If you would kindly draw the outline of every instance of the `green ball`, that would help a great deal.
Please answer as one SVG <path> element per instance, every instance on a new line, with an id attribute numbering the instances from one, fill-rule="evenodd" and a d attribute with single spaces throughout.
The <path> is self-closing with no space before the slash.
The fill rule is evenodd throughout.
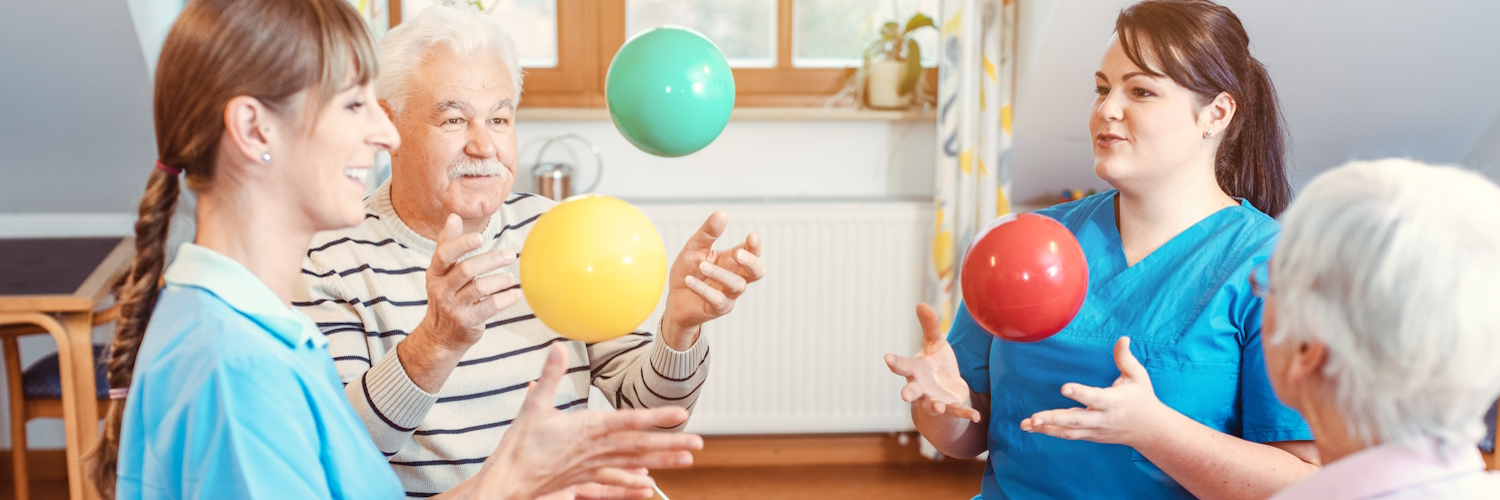
<path id="1" fill-rule="evenodd" d="M 719 49 L 703 35 L 681 27 L 663 26 L 645 32 L 627 41 L 615 55 L 606 76 L 606 103 L 614 123 L 624 137 L 641 150 L 661 157 L 678 157 L 698 151 L 710 144 L 725 128 L 734 105 L 735 87 L 732 71 Z"/>

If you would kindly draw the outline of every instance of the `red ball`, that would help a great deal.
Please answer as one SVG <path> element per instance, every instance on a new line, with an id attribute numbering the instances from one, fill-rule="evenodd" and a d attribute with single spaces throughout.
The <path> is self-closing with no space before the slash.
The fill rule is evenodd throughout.
<path id="1" fill-rule="evenodd" d="M 978 324 L 998 338 L 1019 342 L 1033 342 L 1047 338 L 1066 327 L 1082 307 L 1088 288 L 1088 269 L 1084 253 L 1072 232 L 1051 217 L 1028 213 L 1007 215 L 989 223 L 976 234 L 965 256 L 961 271 L 962 292 L 966 307 Z"/>

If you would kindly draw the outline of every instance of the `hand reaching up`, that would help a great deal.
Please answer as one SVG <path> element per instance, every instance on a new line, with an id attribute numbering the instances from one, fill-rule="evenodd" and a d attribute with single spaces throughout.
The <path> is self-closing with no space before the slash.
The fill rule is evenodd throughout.
<path id="1" fill-rule="evenodd" d="M 927 414 L 933 416 L 945 415 L 955 418 L 967 419 L 979 424 L 982 418 L 980 412 L 971 407 L 969 387 L 960 374 L 955 354 L 940 329 L 940 321 L 931 307 L 925 304 L 918 304 L 916 312 L 923 331 L 923 340 L 921 351 L 912 357 L 903 357 L 892 354 L 885 355 L 885 361 L 892 372 L 906 378 L 907 383 L 901 390 L 902 401 L 913 402 Z"/>

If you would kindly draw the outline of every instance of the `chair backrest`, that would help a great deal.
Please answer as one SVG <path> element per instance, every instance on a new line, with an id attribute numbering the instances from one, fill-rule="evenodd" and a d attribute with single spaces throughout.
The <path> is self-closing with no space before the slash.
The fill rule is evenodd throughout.
<path id="1" fill-rule="evenodd" d="M 1487 453 L 1495 453 L 1496 449 L 1500 447 L 1500 436 L 1497 436 L 1497 425 L 1500 425 L 1500 400 L 1488 410 L 1485 419 L 1487 427 L 1487 433 L 1485 439 L 1479 444 L 1481 451 Z"/>

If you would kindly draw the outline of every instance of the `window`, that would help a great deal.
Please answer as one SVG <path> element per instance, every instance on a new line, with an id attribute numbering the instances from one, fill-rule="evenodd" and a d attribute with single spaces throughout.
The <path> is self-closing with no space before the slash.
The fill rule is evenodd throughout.
<path id="1" fill-rule="evenodd" d="M 922 13 L 933 19 L 938 19 L 938 0 L 803 0 L 794 2 L 793 67 L 853 67 L 861 64 L 861 54 L 869 41 L 885 22 L 894 21 L 904 28 L 906 21 L 915 13 Z M 935 67 L 938 35 L 935 29 L 925 29 L 917 32 L 913 37 L 921 47 L 924 66 Z"/>
<path id="2" fill-rule="evenodd" d="M 626 0 L 626 26 L 627 39 L 647 30 L 664 25 L 677 25 L 697 31 L 716 43 L 732 68 L 763 68 L 776 66 L 777 17 L 775 0 Z"/>
<path id="3" fill-rule="evenodd" d="M 484 0 L 473 3 L 484 12 L 498 19 L 515 40 L 521 64 L 526 68 L 555 68 L 558 63 L 558 27 L 557 0 Z M 399 0 L 402 4 L 403 18 L 413 18 L 426 8 L 439 3 L 434 0 Z"/>
<path id="4" fill-rule="evenodd" d="M 528 106 L 557 107 L 603 107 L 603 83 L 611 58 L 629 36 L 662 25 L 680 25 L 702 33 L 718 45 L 734 70 L 737 90 L 736 106 L 819 106 L 844 87 L 861 60 L 862 51 L 883 23 L 899 17 L 901 24 L 915 12 L 923 12 L 936 19 L 938 0 L 458 0 L 473 3 L 499 20 L 516 39 L 523 65 L 527 70 L 523 98 Z M 441 0 L 393 0 L 390 15 L 392 26 Z M 916 37 L 923 50 L 924 66 L 936 60 L 936 32 L 930 28 Z M 929 93 L 935 86 L 935 69 L 926 71 Z"/>

